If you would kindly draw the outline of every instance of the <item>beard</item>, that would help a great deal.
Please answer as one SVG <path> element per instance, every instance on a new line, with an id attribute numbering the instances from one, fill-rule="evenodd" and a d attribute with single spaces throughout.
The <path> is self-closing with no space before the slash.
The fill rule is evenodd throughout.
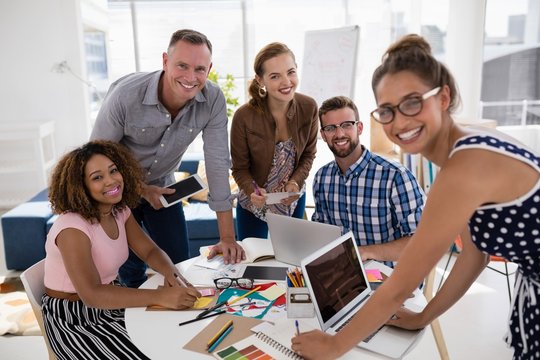
<path id="1" fill-rule="evenodd" d="M 341 138 L 335 140 L 349 140 L 348 146 L 345 148 L 341 148 L 337 149 L 333 144 L 334 143 L 328 143 L 329 148 L 335 156 L 340 158 L 344 158 L 348 156 L 356 149 L 359 144 L 359 139 L 357 138 Z"/>

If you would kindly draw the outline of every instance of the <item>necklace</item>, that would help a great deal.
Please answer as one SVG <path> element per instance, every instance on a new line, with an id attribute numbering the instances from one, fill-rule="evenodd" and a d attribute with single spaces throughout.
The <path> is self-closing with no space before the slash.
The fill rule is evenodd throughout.
<path id="1" fill-rule="evenodd" d="M 107 212 L 101 212 L 100 215 L 101 217 L 105 217 L 111 215 L 113 209 L 111 206 L 111 209 Z"/>

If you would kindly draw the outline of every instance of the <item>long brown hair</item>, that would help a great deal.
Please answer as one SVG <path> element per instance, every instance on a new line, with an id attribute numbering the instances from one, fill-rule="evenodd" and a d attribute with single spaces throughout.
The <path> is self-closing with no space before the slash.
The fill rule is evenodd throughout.
<path id="1" fill-rule="evenodd" d="M 84 182 L 86 165 L 91 158 L 98 153 L 110 159 L 116 166 L 123 178 L 124 187 L 121 201 L 113 206 L 113 213 L 127 206 L 132 207 L 137 206 L 140 199 L 140 181 L 142 177 L 142 172 L 138 163 L 127 148 L 122 145 L 109 141 L 98 140 L 89 142 L 63 156 L 56 165 L 53 171 L 49 188 L 49 198 L 54 213 L 59 214 L 67 212 L 74 212 L 91 221 L 99 221 L 100 215 L 98 204 L 89 194 Z"/>

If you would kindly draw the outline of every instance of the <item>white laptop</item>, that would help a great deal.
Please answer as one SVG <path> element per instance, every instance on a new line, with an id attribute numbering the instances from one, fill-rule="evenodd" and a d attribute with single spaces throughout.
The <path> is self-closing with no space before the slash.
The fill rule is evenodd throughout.
<path id="1" fill-rule="evenodd" d="M 318 249 L 328 244 L 341 235 L 341 229 L 337 226 L 302 219 L 294 218 L 289 216 L 279 215 L 268 212 L 266 215 L 270 238 L 276 260 L 293 265 L 300 266 L 301 260 Z"/>
<path id="2" fill-rule="evenodd" d="M 330 334 L 335 334 L 353 317 L 373 292 L 368 281 L 352 232 L 349 232 L 303 259 L 301 265 L 305 280 L 314 304 L 316 314 L 320 324 L 321 330 Z M 413 344 L 422 330 L 412 331 L 385 325 L 357 346 L 391 358 L 402 358 Z"/>

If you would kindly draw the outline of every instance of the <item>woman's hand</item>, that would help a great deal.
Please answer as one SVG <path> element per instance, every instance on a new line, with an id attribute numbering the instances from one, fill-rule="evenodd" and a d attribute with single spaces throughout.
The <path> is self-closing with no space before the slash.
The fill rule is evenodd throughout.
<path id="1" fill-rule="evenodd" d="M 301 356 L 309 360 L 320 360 L 335 359 L 340 355 L 335 345 L 335 340 L 333 336 L 326 334 L 319 330 L 315 330 L 306 332 L 292 338 L 292 349 Z"/>
<path id="2" fill-rule="evenodd" d="M 194 287 L 172 286 L 164 286 L 157 290 L 160 294 L 159 298 L 160 300 L 158 305 L 171 309 L 183 309 L 192 308 L 195 302 L 201 295 Z"/>
<path id="3" fill-rule="evenodd" d="M 387 324 L 409 330 L 415 330 L 423 328 L 427 326 L 423 318 L 422 313 L 417 313 L 402 307 L 396 313 L 390 320 L 388 320 Z"/>
<path id="4" fill-rule="evenodd" d="M 253 205 L 254 205 L 258 208 L 262 208 L 266 203 L 266 198 L 264 195 L 266 194 L 266 190 L 262 188 L 259 188 L 260 195 L 257 195 L 256 192 L 253 192 L 250 197 L 250 199 Z"/>
<path id="5" fill-rule="evenodd" d="M 286 183 L 285 188 L 285 192 L 289 192 L 297 193 L 301 191 L 297 182 L 293 180 L 290 180 Z M 281 200 L 281 204 L 288 206 L 290 205 L 295 201 L 299 199 L 299 195 L 294 195 Z"/>

